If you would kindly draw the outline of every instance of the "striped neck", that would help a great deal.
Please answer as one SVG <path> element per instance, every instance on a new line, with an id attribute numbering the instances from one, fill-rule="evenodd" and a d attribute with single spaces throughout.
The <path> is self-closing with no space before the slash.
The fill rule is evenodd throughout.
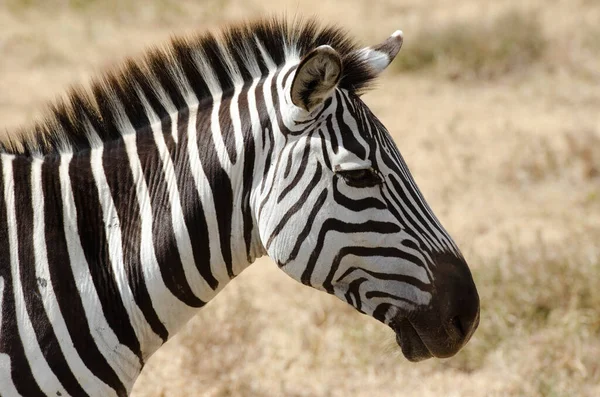
<path id="1" fill-rule="evenodd" d="M 47 312 L 48 329 L 59 329 L 58 320 L 74 346 L 98 346 L 80 354 L 104 367 L 92 372 L 106 374 L 105 384 L 122 384 L 129 390 L 149 355 L 154 352 L 232 279 L 264 252 L 254 217 L 253 191 L 259 188 L 260 179 L 271 160 L 267 155 L 274 142 L 264 144 L 265 132 L 272 134 L 273 105 L 279 99 L 272 97 L 272 76 L 235 89 L 232 95 L 222 95 L 162 117 L 148 110 L 148 126 L 134 128 L 125 117 L 119 121 L 126 132 L 121 138 L 107 142 L 96 140 L 90 149 L 41 157 L 1 154 L 5 201 L 14 205 L 7 219 L 19 245 L 9 244 L 14 269 L 27 269 L 44 283 L 23 285 L 22 292 L 37 288 L 45 299 L 36 306 L 23 295 L 14 303 L 28 312 Z M 69 343 L 56 340 L 57 345 Z M 103 315 L 97 316 L 100 307 Z"/>
<path id="2" fill-rule="evenodd" d="M 116 141 L 104 143 L 84 152 L 61 155 L 59 168 L 68 170 L 74 196 L 88 196 L 91 203 L 82 198 L 81 208 L 101 208 L 102 219 L 94 219 L 93 224 L 104 225 L 105 254 L 97 250 L 97 261 L 90 258 L 88 265 L 111 269 L 128 316 L 140 345 L 141 357 L 145 360 L 227 284 L 257 258 L 264 254 L 252 210 L 252 193 L 256 176 L 261 174 L 266 162 L 256 150 L 256 144 L 262 139 L 259 131 L 269 125 L 268 115 L 274 113 L 267 109 L 262 93 L 270 90 L 268 77 L 245 88 L 236 87 L 233 93 L 216 95 L 209 102 L 205 100 L 161 117 L 147 109 L 149 123 Z M 81 241 L 101 235 L 96 233 L 84 234 L 79 230 Z M 92 221 L 86 211 L 86 222 Z"/>

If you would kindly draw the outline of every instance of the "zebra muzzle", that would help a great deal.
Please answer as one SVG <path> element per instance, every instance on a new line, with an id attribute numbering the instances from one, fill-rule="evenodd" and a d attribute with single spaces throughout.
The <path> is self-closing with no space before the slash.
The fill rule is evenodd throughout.
<path id="1" fill-rule="evenodd" d="M 404 355 L 409 361 L 416 362 L 424 360 L 433 357 L 433 355 L 427 347 L 417 332 L 408 319 L 403 319 L 396 325 L 393 328 L 396 334 L 396 340 Z"/>

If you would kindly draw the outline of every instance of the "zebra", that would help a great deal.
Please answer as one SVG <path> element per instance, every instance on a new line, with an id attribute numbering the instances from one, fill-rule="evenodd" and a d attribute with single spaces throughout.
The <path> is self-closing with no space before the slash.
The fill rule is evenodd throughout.
<path id="1" fill-rule="evenodd" d="M 257 258 L 268 254 L 283 271 L 301 283 L 333 295 L 391 328 L 404 355 L 411 361 L 455 355 L 472 336 L 479 323 L 479 297 L 467 263 L 422 196 L 390 134 L 360 98 L 397 55 L 404 39 L 399 30 L 380 44 L 362 48 L 342 29 L 312 20 L 289 21 L 273 18 L 227 26 L 217 32 L 178 37 L 94 79 L 88 88 L 72 88 L 64 98 L 53 103 L 43 119 L 10 135 L 0 147 L 0 245 L 6 253 L 0 257 L 0 394 L 4 396 L 127 396 L 148 358 L 228 283 Z"/>

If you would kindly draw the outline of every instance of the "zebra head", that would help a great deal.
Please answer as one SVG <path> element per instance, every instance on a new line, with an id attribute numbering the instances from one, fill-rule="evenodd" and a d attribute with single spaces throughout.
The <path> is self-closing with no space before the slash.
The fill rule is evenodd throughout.
<path id="1" fill-rule="evenodd" d="M 332 294 L 390 326 L 405 356 L 411 361 L 454 355 L 469 340 L 479 323 L 479 298 L 470 271 L 457 246 L 439 222 L 422 196 L 390 134 L 360 98 L 357 90 L 342 87 L 343 77 L 355 73 L 365 74 L 365 79 L 373 78 L 385 69 L 397 54 L 402 44 L 402 33 L 398 31 L 379 45 L 358 50 L 343 55 L 328 45 L 318 46 L 273 79 L 280 99 L 280 118 L 272 123 L 271 143 L 267 144 L 264 177 L 257 189 L 259 235 L 267 252 L 287 274 L 302 283 Z"/>

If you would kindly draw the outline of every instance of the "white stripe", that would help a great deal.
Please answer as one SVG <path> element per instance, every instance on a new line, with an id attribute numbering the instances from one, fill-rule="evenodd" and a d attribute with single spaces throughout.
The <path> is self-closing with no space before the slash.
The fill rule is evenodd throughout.
<path id="1" fill-rule="evenodd" d="M 210 93 L 213 98 L 221 97 L 222 91 L 218 78 L 214 70 L 211 66 L 209 62 L 207 62 L 208 57 L 206 55 L 203 50 L 199 48 L 198 50 L 191 53 L 193 60 L 197 67 L 199 72 L 208 88 Z"/>
<path id="2" fill-rule="evenodd" d="M 139 205 L 141 226 L 140 263 L 153 306 L 158 316 L 171 334 L 175 332 L 194 314 L 196 309 L 188 306 L 174 296 L 164 283 L 153 243 L 153 220 L 150 197 L 137 151 L 136 134 L 131 134 L 123 137 L 135 185 L 137 200 Z"/>
<path id="3" fill-rule="evenodd" d="M 421 240 L 431 249 L 430 243 L 440 250 L 445 251 L 441 244 L 442 239 L 431 234 L 415 215 L 413 211 L 406 205 L 406 201 L 401 198 L 402 197 L 397 196 L 393 189 L 389 189 L 390 193 L 397 197 L 395 201 L 399 202 L 403 209 L 401 212 L 407 213 L 411 220 L 405 220 L 407 226 L 414 230 L 414 225 L 419 226 L 422 230 L 421 235 L 428 238 Z M 412 198 L 412 197 L 402 180 L 398 181 L 404 195 L 411 204 L 413 208 L 417 208 L 417 212 L 422 215 L 421 211 L 418 210 L 418 206 Z"/>
<path id="4" fill-rule="evenodd" d="M 253 79 L 258 79 L 262 78 L 262 71 L 260 70 L 253 46 L 250 46 L 248 42 L 244 40 L 240 53 L 242 59 L 242 63 L 250 74 Z"/>
<path id="5" fill-rule="evenodd" d="M 177 115 L 179 111 L 161 83 L 157 80 L 151 80 L 151 87 L 159 102 L 164 108 L 172 120 L 177 120 Z M 138 86 L 135 86 L 136 90 L 144 105 L 146 110 L 150 110 L 154 115 L 154 110 L 148 103 L 142 89 Z M 177 126 L 177 122 L 173 122 L 171 132 L 172 137 L 175 143 L 178 143 L 179 139 Z M 175 68 L 170 68 L 171 73 L 175 78 L 177 73 Z"/>
<path id="6" fill-rule="evenodd" d="M 160 121 L 157 116 L 149 106 L 145 104 L 146 112 L 150 120 L 153 134 L 162 163 L 165 178 L 167 186 L 169 200 L 171 207 L 171 218 L 174 235 L 180 258 L 184 271 L 185 277 L 194 293 L 197 297 L 205 302 L 214 297 L 214 293 L 211 287 L 198 271 L 194 258 L 191 240 L 184 216 L 177 184 L 177 178 L 175 172 L 173 163 L 162 132 L 160 128 Z M 177 125 L 176 121 L 172 124 Z"/>
<path id="7" fill-rule="evenodd" d="M 234 190 L 234 200 L 239 200 L 240 204 L 243 199 L 242 194 L 236 195 L 236 186 L 240 187 L 238 192 L 242 192 L 243 186 L 245 156 L 244 136 L 242 128 L 242 122 L 240 117 L 239 100 L 243 86 L 237 86 L 231 99 L 229 112 L 232 123 L 232 133 L 235 138 L 235 150 L 237 154 L 237 171 L 230 173 L 231 184 Z M 232 209 L 231 242 L 240 242 L 245 246 L 243 205 L 234 205 Z M 232 246 L 232 270 L 235 275 L 239 274 L 247 265 L 248 259 L 246 254 L 248 251 L 242 247 L 238 247 Z M 254 94 L 254 89 L 255 85 L 254 81 L 247 95 Z"/>
<path id="8" fill-rule="evenodd" d="M 69 172 L 69 167 L 72 156 L 71 154 L 63 154 L 61 158 L 59 173 L 63 206 L 63 218 L 65 238 L 70 261 L 77 288 L 82 300 L 85 314 L 90 328 L 90 332 L 101 353 L 112 367 L 124 385 L 131 385 L 133 381 L 140 371 L 138 358 L 127 346 L 120 344 L 116 336 L 106 321 L 99 298 L 96 291 L 85 255 L 81 244 L 77 222 L 77 209 L 75 205 Z"/>
<path id="9" fill-rule="evenodd" d="M 432 212 L 429 206 L 425 201 L 416 184 L 413 178 L 408 178 L 408 188 L 415 192 L 418 202 L 416 202 L 411 196 L 411 202 L 415 203 L 414 205 L 418 208 L 418 212 L 424 220 L 427 225 L 433 230 L 436 237 L 441 243 L 445 245 L 448 250 L 460 255 L 460 252 L 452 239 L 438 222 L 436 223 L 432 223 L 425 213 L 429 214 L 431 218 L 435 221 L 437 218 Z"/>
<path id="10" fill-rule="evenodd" d="M 36 275 L 36 280 L 45 280 L 45 286 L 39 287 L 44 307 L 67 363 L 81 387 L 90 395 L 99 393 L 116 396 L 115 391 L 96 377 L 86 366 L 75 349 L 65 322 L 57 303 L 57 299 L 51 281 L 48 261 L 45 230 L 44 199 L 42 188 L 41 169 L 43 163 L 41 159 L 34 159 L 32 163 L 31 181 L 33 206 L 33 241 Z"/>
<path id="11" fill-rule="evenodd" d="M 255 41 L 261 55 L 269 71 L 269 74 L 273 74 L 277 69 L 278 67 L 276 63 L 274 62 L 269 53 L 265 49 L 261 41 L 255 36 Z"/>
<path id="12" fill-rule="evenodd" d="M 230 104 L 230 116 L 232 123 L 233 131 L 233 135 L 235 139 L 235 143 L 234 145 L 237 155 L 237 164 L 243 164 L 244 146 L 244 137 L 242 129 L 240 114 L 239 103 L 239 97 L 241 93 L 243 86 L 241 85 L 235 87 L 234 93 L 231 99 Z M 243 170 L 239 174 L 240 177 L 239 182 L 243 176 Z M 232 181 L 232 185 L 237 186 L 237 181 Z"/>
<path id="13" fill-rule="evenodd" d="M 219 287 L 215 290 L 215 294 L 219 292 L 230 279 L 225 268 L 220 245 L 214 200 L 209 181 L 204 172 L 200 158 L 198 146 L 198 140 L 196 128 L 199 101 L 190 85 L 188 80 L 180 69 L 174 71 L 177 77 L 178 85 L 184 94 L 183 96 L 189 111 L 189 116 L 187 128 L 188 145 L 187 148 L 190 166 L 196 189 L 203 206 L 204 215 L 207 226 L 208 237 L 210 253 L 210 262 L 211 272 L 214 278 L 219 282 Z M 217 92 L 220 88 L 216 89 L 213 87 L 211 92 Z"/>
<path id="14" fill-rule="evenodd" d="M 91 168 L 98 192 L 98 197 L 102 211 L 110 262 L 118 287 L 121 298 L 141 346 L 143 359 L 147 358 L 162 345 L 162 339 L 155 334 L 137 305 L 133 293 L 129 284 L 124 262 L 122 242 L 122 235 L 119 218 L 103 168 L 103 147 L 91 150 Z"/>
<path id="15" fill-rule="evenodd" d="M 20 397 L 15 387 L 11 377 L 11 366 L 10 355 L 2 353 L 0 356 L 0 385 L 2 385 L 2 396 L 7 397 Z M 4 293 L 4 287 L 5 281 L 3 277 L 0 277 L 0 335 L 2 335 L 2 313 Z"/>
<path id="16" fill-rule="evenodd" d="M 338 120 L 336 116 L 332 118 L 332 124 L 338 140 L 341 146 L 343 140 L 341 134 L 340 128 L 338 123 L 341 122 L 347 125 L 354 137 L 365 150 L 366 154 L 365 158 L 370 158 L 370 145 L 362 135 L 368 131 L 360 131 L 360 130 L 357 124 L 356 115 L 352 115 L 351 110 L 347 107 L 343 97 L 345 96 L 348 102 L 352 103 L 347 96 L 347 92 L 340 90 L 340 94 L 343 98 L 340 98 L 340 103 L 337 103 L 338 99 L 335 95 L 332 100 L 335 102 L 335 107 L 342 107 L 343 111 L 342 116 L 342 120 Z M 368 125 L 367 128 L 371 128 Z M 359 113 L 358 117 L 360 117 Z"/>
<path id="17" fill-rule="evenodd" d="M 261 127 L 257 105 L 256 98 L 256 94 L 255 90 L 261 78 L 255 78 L 252 83 L 249 89 L 247 94 L 248 108 L 248 112 L 250 116 L 252 130 L 251 133 L 255 140 L 255 145 L 257 153 L 258 154 L 261 143 L 258 138 L 261 136 Z"/>
<path id="18" fill-rule="evenodd" d="M 188 143 L 187 150 L 189 158 L 190 166 L 196 189 L 203 206 L 204 215 L 207 225 L 210 254 L 210 263 L 212 276 L 220 283 L 214 293 L 218 293 L 230 279 L 225 268 L 221 248 L 213 194 L 208 180 L 202 166 L 199 153 L 196 126 L 199 101 L 190 85 L 185 73 L 178 67 L 172 70 L 174 76 L 182 93 L 184 99 L 189 110 L 189 117 L 187 129 Z M 221 98 L 221 89 L 213 70 L 206 63 L 201 54 L 196 54 L 194 59 L 205 79 L 213 98 Z M 251 48 L 246 48 L 247 56 L 245 60 L 245 66 L 255 76 L 254 87 L 262 77 L 258 63 Z M 226 165 L 229 161 L 224 150 L 223 138 L 219 132 L 218 139 L 213 139 L 217 148 L 217 153 L 222 153 L 220 163 Z M 243 138 L 240 132 L 240 140 L 236 139 L 236 147 L 243 147 Z M 254 133 L 260 132 L 260 122 L 253 123 Z M 214 107 L 211 116 L 211 122 L 216 113 L 218 118 L 218 107 Z M 256 114 L 250 111 L 251 116 L 257 121 Z M 237 250 L 231 250 L 234 255 Z M 246 257 L 244 261 L 239 263 L 246 263 Z"/>
<path id="19" fill-rule="evenodd" d="M 282 138 L 275 112 L 271 90 L 274 74 L 270 73 L 265 79 L 262 87 L 264 104 L 270 118 L 271 133 L 273 136 L 273 141 L 270 141 L 269 132 L 265 130 L 265 144 L 270 144 L 273 148 L 273 153 L 277 153 L 277 149 L 283 150 L 284 140 Z M 272 166 L 269 169 L 269 173 L 264 178 L 264 188 L 261 187 L 261 191 L 269 191 L 272 185 L 277 182 L 275 177 L 276 167 Z M 279 196 L 280 186 L 275 186 L 272 190 L 271 199 Z M 262 146 L 262 132 L 259 127 L 258 132 L 255 136 L 261 140 L 261 148 Z M 269 150 L 267 146 L 265 146 L 265 151 Z M 281 143 L 278 148 L 278 143 Z M 261 165 L 261 171 L 262 169 L 263 165 Z M 257 221 L 260 222 L 261 218 Z M 258 125 L 260 126 L 260 121 Z"/>
<path id="20" fill-rule="evenodd" d="M 221 167 L 229 171 L 232 167 L 232 163 L 229 157 L 228 151 L 226 147 L 219 120 L 219 111 L 222 104 L 221 101 L 221 95 L 220 93 L 213 98 L 211 113 L 210 130 L 215 147 L 215 151 Z"/>
<path id="21" fill-rule="evenodd" d="M 49 366 L 44 357 L 35 333 L 34 327 L 27 313 L 23 288 L 20 279 L 19 247 L 15 206 L 15 199 L 13 169 L 13 156 L 2 154 L 2 161 L 4 188 L 4 197 L 6 204 L 6 215 L 8 232 L 10 264 L 14 290 L 15 311 L 20 341 L 16 343 L 22 343 L 26 358 L 30 366 L 33 377 L 40 388 L 45 394 L 54 395 L 59 391 L 64 395 L 68 395 L 65 390 Z"/>
<path id="22" fill-rule="evenodd" d="M 405 164 L 404 164 L 398 151 L 391 137 L 387 131 L 383 130 L 384 131 L 373 131 L 372 134 L 383 134 L 384 137 L 388 142 L 392 150 L 397 153 L 389 153 L 388 155 L 393 158 L 396 162 L 403 175 L 405 180 L 409 182 L 407 188 L 402 181 L 402 178 L 399 178 L 399 182 L 402 186 L 406 195 L 406 189 L 416 192 L 419 201 L 418 212 L 422 215 L 426 222 L 434 231 L 434 237 L 427 231 L 427 238 L 433 240 L 439 250 L 445 251 L 441 245 L 445 245 L 450 251 L 460 255 L 460 251 L 452 239 L 439 223 L 433 224 L 424 215 L 422 211 L 423 209 L 435 220 L 437 219 L 424 199 L 422 194 L 418 193 L 419 190 L 414 180 Z M 410 201 L 415 205 L 414 201 L 411 196 Z M 429 248 L 431 248 L 431 244 L 427 244 Z M 383 163 L 380 158 L 380 163 Z"/>
<path id="23" fill-rule="evenodd" d="M 275 104 L 282 117 L 283 124 L 291 131 L 298 131 L 303 129 L 306 127 L 300 127 L 296 124 L 294 116 L 295 116 L 297 109 L 291 101 L 290 93 L 291 87 L 291 82 L 293 82 L 293 71 L 291 78 L 288 78 L 289 85 L 285 85 L 284 78 L 290 69 L 297 65 L 294 63 L 287 63 L 279 69 L 279 73 L 275 82 L 278 95 L 278 103 Z"/>
<path id="24" fill-rule="evenodd" d="M 188 139 L 188 151 L 190 166 L 198 195 L 202 203 L 204 215 L 207 225 L 208 237 L 210 252 L 210 260 L 211 272 L 220 284 L 214 293 L 217 293 L 230 279 L 224 264 L 220 243 L 216 213 L 212 191 L 207 177 L 204 172 L 200 158 L 198 147 L 198 141 L 196 129 L 197 109 L 190 109 L 190 114 L 187 131 Z"/>
<path id="25" fill-rule="evenodd" d="M 256 88 L 261 78 L 255 78 L 247 91 L 247 96 L 248 112 L 250 117 L 251 127 L 250 134 L 253 136 L 255 148 L 255 162 L 260 158 L 259 154 L 260 150 L 259 148 L 261 144 L 259 137 L 261 136 L 261 128 L 256 101 Z M 236 263 L 234 263 L 234 273 L 239 274 L 246 266 L 248 258 L 237 258 Z M 249 253 L 254 257 L 261 256 L 264 251 L 260 238 L 255 242 L 256 251 Z M 233 230 L 239 229 L 240 235 L 243 235 L 243 216 L 240 216 L 240 225 L 232 225 Z M 258 225 L 254 225 L 253 237 L 257 231 Z M 252 247 L 246 247 L 244 254 Z M 260 179 L 258 178 L 254 178 L 253 183 Z M 239 250 L 234 250 L 233 254 L 235 255 Z M 234 240 L 237 241 L 245 241 L 244 237 L 240 240 Z M 254 167 L 254 172 L 260 168 Z M 250 241 L 251 246 L 254 241 Z"/>
<path id="26" fill-rule="evenodd" d="M 240 72 L 235 60 L 234 60 L 230 50 L 221 40 L 217 40 L 217 44 L 219 48 L 220 56 L 220 60 L 225 63 L 226 70 L 233 83 L 234 87 L 240 88 L 245 84 L 243 77 Z M 237 49 L 233 52 L 238 53 Z"/>
<path id="27" fill-rule="evenodd" d="M 191 116 L 188 130 L 190 165 L 201 166 L 197 168 L 192 167 L 192 171 L 204 209 L 204 213 L 209 231 L 216 231 L 209 238 L 211 257 L 211 271 L 219 283 L 216 293 L 230 280 L 224 261 L 222 253 L 219 225 L 217 221 L 211 186 L 202 168 L 197 148 L 196 121 L 196 115 L 194 115 L 193 124 Z M 233 168 L 224 140 L 219 120 L 219 112 L 223 92 L 214 71 L 206 61 L 204 54 L 199 52 L 194 54 L 194 60 L 208 87 L 213 100 L 212 104 L 210 124 L 210 131 L 215 146 L 215 150 L 221 167 L 227 172 Z M 197 161 L 191 159 L 198 155 Z M 233 257 L 234 248 L 230 247 Z M 231 239 L 227 239 L 230 245 Z"/>
<path id="28" fill-rule="evenodd" d="M 177 63 L 170 64 L 169 72 L 170 71 L 178 89 L 186 103 L 186 108 L 191 112 L 193 109 L 198 107 L 199 101 L 186 76 L 184 71 L 182 70 L 181 65 Z"/>

